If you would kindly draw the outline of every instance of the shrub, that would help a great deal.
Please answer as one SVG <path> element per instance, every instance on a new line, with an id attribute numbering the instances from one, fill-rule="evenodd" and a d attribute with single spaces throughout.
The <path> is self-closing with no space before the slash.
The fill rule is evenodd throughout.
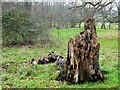
<path id="1" fill-rule="evenodd" d="M 38 27 L 36 23 L 39 23 L 32 20 L 30 18 L 29 19 L 27 15 L 29 15 L 27 11 L 13 10 L 8 10 L 10 11 L 5 11 L 3 12 L 2 21 L 2 32 L 3 42 L 3 46 L 7 46 L 22 45 L 30 45 L 28 44 L 32 45 L 39 42 L 39 43 L 43 44 L 44 43 L 48 43 L 45 41 L 49 41 L 49 33 L 47 28 L 44 28 L 47 26 L 43 25 L 42 25 Z"/>

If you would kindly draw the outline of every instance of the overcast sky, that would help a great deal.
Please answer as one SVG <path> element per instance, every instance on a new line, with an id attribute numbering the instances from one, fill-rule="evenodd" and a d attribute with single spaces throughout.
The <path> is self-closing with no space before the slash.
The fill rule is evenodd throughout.
<path id="1" fill-rule="evenodd" d="M 100 1 L 98 0 L 0 0 L 3 2 L 16 2 L 14 1 L 19 2 L 29 1 L 36 2 L 42 2 L 40 1 L 45 2 L 49 2 L 47 1 L 52 2 L 70 2 L 75 1 L 73 2 L 78 1 L 76 2 L 85 1 L 89 2 L 94 1 Z M 105 1 L 120 1 L 118 0 L 102 0 Z"/>

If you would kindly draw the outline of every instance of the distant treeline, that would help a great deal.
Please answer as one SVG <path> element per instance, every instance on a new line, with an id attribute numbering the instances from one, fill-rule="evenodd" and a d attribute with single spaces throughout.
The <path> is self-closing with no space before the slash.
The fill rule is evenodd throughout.
<path id="1" fill-rule="evenodd" d="M 50 42 L 51 38 L 51 36 L 49 30 L 50 28 L 54 28 L 58 29 L 63 28 L 80 28 L 82 23 L 88 18 L 95 17 L 96 21 L 98 22 L 102 22 L 101 27 L 101 28 L 105 29 L 106 27 L 106 22 L 109 22 L 109 26 L 111 22 L 107 19 L 106 20 L 107 15 L 110 16 L 115 15 L 113 16 L 117 15 L 117 11 L 113 12 L 112 11 L 108 13 L 106 8 L 102 9 L 98 12 L 97 11 L 94 7 L 87 6 L 83 5 L 86 3 L 82 2 L 81 5 L 85 6 L 84 7 L 76 8 L 77 7 L 76 5 L 78 4 L 75 2 L 39 2 L 2 2 L 2 30 L 3 42 L 3 46 L 25 45 L 31 44 L 32 45 L 37 43 L 44 44 Z M 109 14 L 110 13 L 112 14 Z M 110 29 L 110 26 L 109 27 Z"/>

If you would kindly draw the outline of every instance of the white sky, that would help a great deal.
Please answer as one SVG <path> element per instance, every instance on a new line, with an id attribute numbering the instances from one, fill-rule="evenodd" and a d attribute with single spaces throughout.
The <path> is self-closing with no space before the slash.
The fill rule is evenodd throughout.
<path id="1" fill-rule="evenodd" d="M 36 2 L 42 2 L 40 1 L 45 2 L 49 2 L 47 1 L 54 2 L 70 2 L 75 1 L 73 2 L 77 1 L 76 2 L 84 1 L 88 2 L 95 1 L 100 1 L 98 0 L 0 0 L 3 2 L 23 2 L 27 1 Z M 120 0 L 102 0 L 104 1 L 108 1 L 109 2 L 114 1 L 118 2 Z"/>

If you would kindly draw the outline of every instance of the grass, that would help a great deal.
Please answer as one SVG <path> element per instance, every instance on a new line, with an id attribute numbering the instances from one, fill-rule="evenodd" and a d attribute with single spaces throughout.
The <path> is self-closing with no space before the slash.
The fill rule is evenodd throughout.
<path id="1" fill-rule="evenodd" d="M 59 40 L 58 42 L 58 37 L 57 33 L 58 33 L 56 29 L 51 30 L 51 33 L 54 38 L 52 38 L 54 42 L 58 43 L 57 44 L 49 47 L 36 47 L 38 46 L 29 47 L 25 46 L 17 48 L 18 47 L 4 48 L 2 50 L 2 64 L 5 65 L 10 65 L 10 67 L 6 69 L 3 69 L 0 76 L 2 85 L 1 84 L 2 88 L 11 88 L 9 87 L 16 88 L 117 88 L 119 87 L 118 82 L 118 31 L 116 30 L 102 30 L 98 29 L 97 31 L 98 37 L 98 43 L 99 41 L 101 46 L 100 49 L 100 56 L 99 60 L 100 62 L 100 66 L 102 70 L 105 70 L 109 73 L 105 75 L 105 81 L 103 82 L 99 82 L 95 83 L 85 82 L 84 84 L 70 85 L 69 85 L 65 82 L 59 82 L 55 81 L 55 79 L 59 73 L 60 72 L 57 72 L 55 66 L 54 68 L 54 63 L 52 64 L 40 65 L 34 66 L 30 65 L 28 66 L 24 66 L 22 63 L 26 61 L 28 62 L 29 61 L 33 58 L 35 58 L 37 61 L 41 56 L 45 56 L 47 55 L 49 51 L 55 51 L 55 53 L 65 56 L 66 56 L 67 52 L 67 41 L 68 41 L 70 37 L 74 37 L 76 33 L 82 31 L 82 30 L 77 28 L 73 28 L 71 29 L 60 29 L 59 32 Z M 15 63 L 11 63 L 11 61 L 13 62 Z"/>

